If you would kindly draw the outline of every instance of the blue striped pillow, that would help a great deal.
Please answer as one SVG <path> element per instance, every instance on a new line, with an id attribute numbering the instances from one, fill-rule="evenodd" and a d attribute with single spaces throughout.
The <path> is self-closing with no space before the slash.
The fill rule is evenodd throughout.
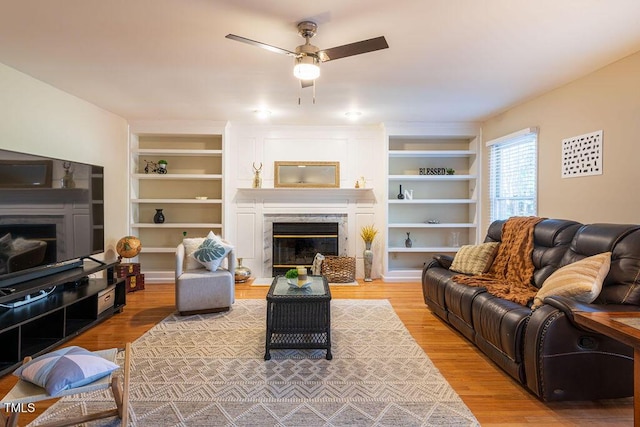
<path id="1" fill-rule="evenodd" d="M 108 375 L 120 366 L 96 354 L 78 346 L 70 346 L 42 355 L 19 367 L 13 374 L 20 378 L 44 388 L 50 396 L 54 396 L 65 390 L 83 386 Z"/>

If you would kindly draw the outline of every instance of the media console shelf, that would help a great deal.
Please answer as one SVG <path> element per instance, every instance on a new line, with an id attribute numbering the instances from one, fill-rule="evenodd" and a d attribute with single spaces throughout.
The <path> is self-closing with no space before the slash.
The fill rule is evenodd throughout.
<path id="1" fill-rule="evenodd" d="M 114 268 L 118 261 L 108 262 L 103 265 L 98 263 L 85 261 L 83 266 L 39 278 L 14 286 L 18 289 L 13 295 L 0 297 L 0 303 L 5 303 L 9 301 L 40 290 L 57 286 L 54 292 L 42 299 L 16 308 L 0 308 L 0 375 L 5 375 L 18 367 L 26 356 L 36 357 L 67 341 L 93 326 L 122 311 L 126 303 L 126 288 L 124 279 L 115 277 Z M 88 276 L 107 269 L 106 278 L 92 278 Z"/>

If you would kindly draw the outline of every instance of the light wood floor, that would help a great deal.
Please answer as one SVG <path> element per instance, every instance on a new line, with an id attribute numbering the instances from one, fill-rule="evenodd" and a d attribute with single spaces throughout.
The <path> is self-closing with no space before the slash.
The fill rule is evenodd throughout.
<path id="1" fill-rule="evenodd" d="M 543 403 L 524 389 L 497 367 L 472 345 L 432 314 L 424 304 L 419 283 L 385 283 L 380 280 L 358 286 L 332 286 L 333 299 L 388 299 L 410 332 L 483 426 L 554 425 L 586 425 L 629 426 L 633 424 L 633 407 L 632 398 L 597 402 Z M 63 345 L 77 345 L 93 350 L 123 345 L 127 341 L 134 341 L 162 319 L 174 311 L 174 297 L 173 284 L 148 284 L 145 290 L 127 294 L 127 305 L 124 311 Z M 236 288 L 236 298 L 265 298 L 268 288 L 239 284 Z M 0 396 L 4 396 L 16 380 L 11 374 L 0 378 Z M 50 405 L 40 402 L 35 413 L 21 415 L 21 426 L 34 419 Z"/>

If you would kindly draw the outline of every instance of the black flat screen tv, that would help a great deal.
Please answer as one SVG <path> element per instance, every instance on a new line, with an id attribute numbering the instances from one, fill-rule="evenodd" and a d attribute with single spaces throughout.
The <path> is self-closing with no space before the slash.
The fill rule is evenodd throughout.
<path id="1" fill-rule="evenodd" d="M 0 149 L 0 288 L 21 283 L 34 278 L 78 265 L 83 259 L 104 251 L 104 201 L 103 167 L 89 164 Z"/>

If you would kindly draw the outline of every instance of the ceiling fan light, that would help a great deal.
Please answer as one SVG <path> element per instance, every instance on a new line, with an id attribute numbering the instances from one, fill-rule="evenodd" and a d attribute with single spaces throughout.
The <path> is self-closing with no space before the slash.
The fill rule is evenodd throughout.
<path id="1" fill-rule="evenodd" d="M 303 56 L 297 59 L 296 57 L 293 73 L 295 77 L 301 80 L 314 80 L 320 76 L 320 69 L 317 63 L 317 58 L 310 56 Z"/>
<path id="2" fill-rule="evenodd" d="M 262 109 L 258 109 L 253 111 L 253 113 L 260 119 L 266 119 L 271 116 L 271 112 L 270 110 Z"/>

